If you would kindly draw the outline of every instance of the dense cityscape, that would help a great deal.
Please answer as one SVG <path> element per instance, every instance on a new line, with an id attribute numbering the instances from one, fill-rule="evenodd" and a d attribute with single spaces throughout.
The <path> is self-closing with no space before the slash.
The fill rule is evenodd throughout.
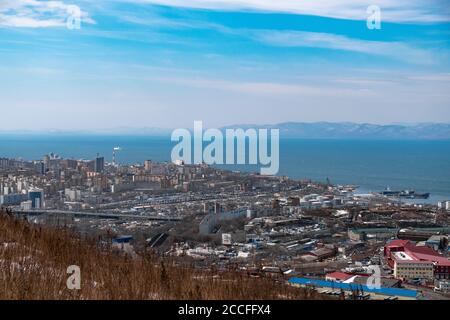
<path id="1" fill-rule="evenodd" d="M 420 204 L 407 201 L 414 195 L 390 191 L 358 195 L 357 186 L 315 182 L 307 180 L 297 181 L 283 177 L 223 170 L 207 165 L 186 165 L 182 162 L 160 163 L 148 160 L 141 164 L 123 165 L 115 161 L 118 148 L 113 151 L 112 162 L 108 164 L 103 156 L 98 155 L 92 160 L 65 159 L 52 153 L 34 161 L 0 158 L 0 205 L 34 224 L 69 228 L 80 234 L 99 237 L 134 259 L 148 249 L 161 256 L 170 257 L 181 265 L 189 264 L 200 270 L 234 271 L 256 278 L 273 278 L 293 286 L 313 288 L 321 295 L 338 298 L 356 299 L 366 300 L 429 299 L 449 299 L 450 267 L 448 239 L 450 231 L 450 200 L 432 204 Z M 374 273 L 379 279 L 379 286 L 373 285 Z"/>
<path id="2" fill-rule="evenodd" d="M 101 318 L 162 317 L 186 319 L 251 318 L 284 319 L 314 315 L 328 318 L 375 315 L 405 318 L 425 303 L 446 315 L 450 293 L 450 0 L 375 1 L 223 0 L 0 0 L 0 301 L 2 308 L 11 306 L 11 313 L 82 318 L 93 313 L 84 309 L 98 307 Z"/>

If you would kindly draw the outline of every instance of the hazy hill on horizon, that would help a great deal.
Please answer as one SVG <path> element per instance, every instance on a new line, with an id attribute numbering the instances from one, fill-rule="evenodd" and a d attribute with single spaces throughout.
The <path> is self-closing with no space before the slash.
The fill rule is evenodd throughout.
<path id="1" fill-rule="evenodd" d="M 280 129 L 280 138 L 319 139 L 377 139 L 384 140 L 388 139 L 395 140 L 450 140 L 450 123 L 428 123 L 406 124 L 378 124 L 347 122 L 284 122 L 276 124 L 238 124 L 225 126 L 220 128 L 222 130 L 240 128 L 246 130 L 251 128 L 260 129 Z M 109 135 L 166 136 L 170 135 L 173 129 L 153 127 L 141 127 L 137 128 L 125 127 L 94 130 L 63 130 L 55 129 L 32 131 L 34 130 L 16 130 L 0 131 L 0 134 L 49 134 L 68 135 L 77 134 L 86 135 Z M 189 130 L 193 131 L 193 123 L 191 127 L 185 127 Z M 204 131 L 208 128 L 205 126 Z"/>
<path id="2" fill-rule="evenodd" d="M 286 122 L 272 125 L 234 125 L 225 127 L 222 129 L 235 128 L 240 128 L 244 129 L 253 128 L 280 129 L 280 137 L 285 138 L 325 139 L 404 139 L 445 140 L 450 139 L 450 124 L 440 123 L 401 124 L 394 124 L 384 125 L 365 123 L 341 122 L 316 122 L 312 123 L 302 122 Z"/>

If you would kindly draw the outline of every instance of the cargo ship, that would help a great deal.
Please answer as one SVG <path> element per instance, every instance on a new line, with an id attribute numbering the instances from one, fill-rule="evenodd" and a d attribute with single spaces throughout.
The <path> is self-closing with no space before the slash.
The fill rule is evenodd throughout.
<path id="1" fill-rule="evenodd" d="M 413 190 L 393 191 L 388 188 L 387 189 L 379 193 L 382 195 L 389 197 L 397 197 L 409 199 L 427 199 L 430 197 L 430 193 L 419 193 Z"/>
<path id="2" fill-rule="evenodd" d="M 411 199 L 427 199 L 430 197 L 430 193 L 418 193 L 413 190 L 405 190 L 400 193 L 400 197 Z"/>

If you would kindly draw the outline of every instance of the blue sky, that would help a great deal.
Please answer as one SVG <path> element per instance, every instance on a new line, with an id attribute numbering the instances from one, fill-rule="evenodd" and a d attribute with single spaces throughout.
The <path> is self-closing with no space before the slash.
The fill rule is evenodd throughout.
<path id="1" fill-rule="evenodd" d="M 39 129 L 87 129 L 121 127 L 192 127 L 194 120 L 203 120 L 208 127 L 242 123 L 274 123 L 286 121 L 349 121 L 379 123 L 420 122 L 450 122 L 450 1 L 422 0 L 381 0 L 372 2 L 356 0 L 329 1 L 271 0 L 138 0 L 69 1 L 0 0 L 0 116 L 11 121 L 2 121 L 3 130 Z M 368 6 L 374 4 L 381 8 L 381 30 L 368 30 L 366 23 Z M 68 29 L 66 25 L 70 10 L 69 4 L 81 8 L 81 29 Z"/>

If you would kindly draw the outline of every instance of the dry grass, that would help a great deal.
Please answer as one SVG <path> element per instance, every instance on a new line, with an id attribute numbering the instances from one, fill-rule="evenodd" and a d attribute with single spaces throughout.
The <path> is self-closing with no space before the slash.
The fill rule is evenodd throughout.
<path id="1" fill-rule="evenodd" d="M 67 230 L 39 227 L 5 213 L 0 213 L 0 299 L 24 300 L 65 300 L 76 299 L 99 300 L 196 299 L 206 300 L 261 299 L 321 299 L 318 295 L 312 291 L 280 284 L 268 279 L 253 279 L 237 273 L 229 273 L 214 277 L 208 272 L 195 270 L 191 268 L 177 266 L 169 260 L 148 253 L 138 259 L 133 259 L 115 252 L 109 247 L 100 249 L 99 243 L 92 239 L 81 239 Z M 67 279 L 66 268 L 72 264 L 81 267 L 81 290 L 75 291 L 68 290 L 66 284 Z"/>

